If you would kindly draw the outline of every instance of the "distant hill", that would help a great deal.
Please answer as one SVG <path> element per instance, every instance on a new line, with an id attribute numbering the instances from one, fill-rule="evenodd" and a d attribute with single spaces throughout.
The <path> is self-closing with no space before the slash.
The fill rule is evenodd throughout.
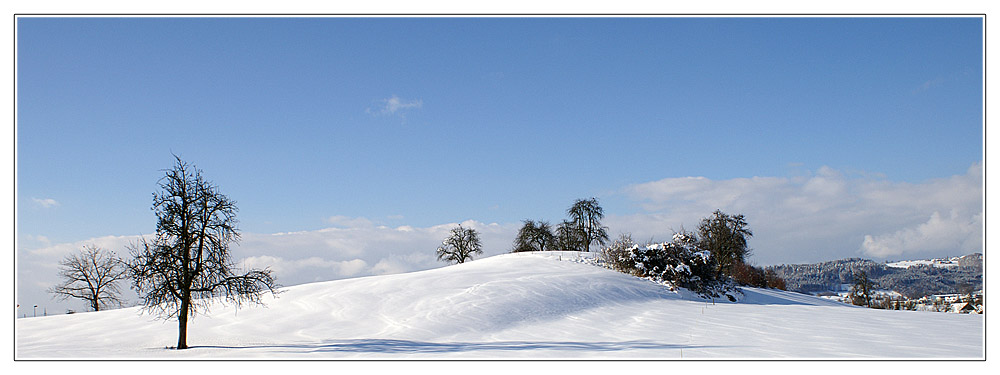
<path id="1" fill-rule="evenodd" d="M 877 284 L 879 289 L 892 290 L 900 293 L 909 298 L 917 298 L 926 295 L 952 293 L 979 290 L 983 289 L 983 254 L 975 253 L 967 256 L 939 259 L 878 263 L 868 259 L 854 258 L 810 264 L 781 265 L 768 267 L 785 280 L 788 290 L 814 294 L 827 291 L 842 291 L 848 289 L 853 280 L 852 274 L 853 270 L 864 270 Z"/>

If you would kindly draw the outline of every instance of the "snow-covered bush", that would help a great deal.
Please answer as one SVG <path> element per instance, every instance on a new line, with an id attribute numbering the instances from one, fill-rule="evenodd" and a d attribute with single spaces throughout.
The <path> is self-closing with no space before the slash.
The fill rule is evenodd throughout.
<path id="1" fill-rule="evenodd" d="M 632 239 L 630 234 L 622 234 L 606 247 L 602 248 L 600 255 L 602 262 L 609 268 L 622 272 L 632 274 L 631 270 L 634 264 L 631 260 L 629 253 L 631 248 L 636 245 Z"/>
<path id="2" fill-rule="evenodd" d="M 626 234 L 601 251 L 604 261 L 609 267 L 618 271 L 666 284 L 672 287 L 681 287 L 694 291 L 706 298 L 718 298 L 727 294 L 730 300 L 736 300 L 732 295 L 736 287 L 728 280 L 716 280 L 714 271 L 716 266 L 709 251 L 698 249 L 696 237 L 688 233 L 682 232 L 674 235 L 672 241 L 642 245 L 636 244 Z"/>

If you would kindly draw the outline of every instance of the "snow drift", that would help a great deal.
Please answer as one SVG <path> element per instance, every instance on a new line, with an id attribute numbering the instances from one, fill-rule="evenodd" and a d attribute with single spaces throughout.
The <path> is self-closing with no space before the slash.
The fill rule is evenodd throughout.
<path id="1" fill-rule="evenodd" d="M 135 308 L 15 320 L 16 359 L 130 359 L 251 358 L 274 359 L 382 358 L 585 358 L 589 359 L 774 358 L 956 358 L 983 359 L 983 316 L 865 309 L 791 292 L 744 288 L 745 297 L 739 303 L 705 300 L 684 290 L 672 291 L 662 285 L 577 261 L 588 254 L 550 252 L 508 254 L 426 271 L 314 283 L 283 288 L 277 298 L 265 297 L 266 306 L 239 309 L 218 304 L 189 323 L 188 350 L 168 350 L 176 341 L 176 322 L 160 320 Z"/>

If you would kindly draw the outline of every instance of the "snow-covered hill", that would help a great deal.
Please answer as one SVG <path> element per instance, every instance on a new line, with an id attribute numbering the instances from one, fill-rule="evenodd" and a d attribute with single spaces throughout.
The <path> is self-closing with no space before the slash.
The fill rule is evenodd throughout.
<path id="1" fill-rule="evenodd" d="M 958 267 L 962 257 L 950 257 L 952 258 L 937 259 L 939 258 L 923 260 L 908 260 L 886 263 L 886 266 L 896 268 L 907 268 L 922 265 L 931 266 L 941 268 L 947 268 Z"/>
<path id="2" fill-rule="evenodd" d="M 191 349 L 179 351 L 164 348 L 176 344 L 176 321 L 157 320 L 135 308 L 15 320 L 16 359 L 125 359 L 240 358 L 295 359 L 358 358 L 608 358 L 983 358 L 983 316 L 858 308 L 797 293 L 745 288 L 745 298 L 738 303 L 709 302 L 683 291 L 673 292 L 660 285 L 578 261 L 578 253 L 510 253 L 427 271 L 307 284 L 285 288 L 277 298 L 264 298 L 268 306 L 239 309 L 217 304 L 207 315 L 199 315 L 191 322 L 188 339 Z"/>

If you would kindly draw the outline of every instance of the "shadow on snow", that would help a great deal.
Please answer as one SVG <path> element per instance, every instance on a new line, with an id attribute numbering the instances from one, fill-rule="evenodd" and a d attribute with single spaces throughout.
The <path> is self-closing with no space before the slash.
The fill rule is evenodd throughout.
<path id="1" fill-rule="evenodd" d="M 359 353 L 452 353 L 482 351 L 562 350 L 567 351 L 595 351 L 599 352 L 637 350 L 655 350 L 697 348 L 704 348 L 708 346 L 666 344 L 647 341 L 605 342 L 546 342 L 506 341 L 475 343 L 469 342 L 440 343 L 403 340 L 381 339 L 358 339 L 337 341 L 314 344 L 262 345 L 234 346 L 191 346 L 190 349 L 283 349 L 287 352 L 305 352 L 309 353 L 336 352 Z"/>

